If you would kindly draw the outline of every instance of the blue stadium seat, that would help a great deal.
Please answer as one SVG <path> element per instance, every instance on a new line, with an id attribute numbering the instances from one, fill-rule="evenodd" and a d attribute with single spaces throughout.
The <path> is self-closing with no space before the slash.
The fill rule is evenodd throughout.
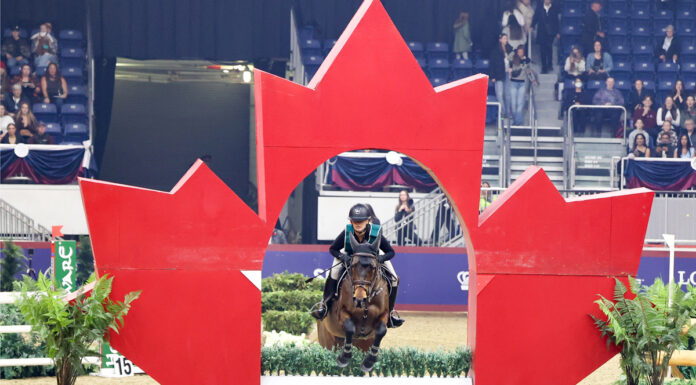
<path id="1" fill-rule="evenodd" d="M 479 59 L 474 62 L 474 68 L 475 72 L 480 73 L 488 73 L 490 63 L 488 59 Z"/>
<path id="2" fill-rule="evenodd" d="M 665 31 L 667 26 L 673 24 L 669 21 L 654 20 L 653 25 L 653 36 L 660 38 L 664 36 L 665 36 Z"/>
<path id="3" fill-rule="evenodd" d="M 305 70 L 307 77 L 311 79 L 316 72 L 323 61 L 323 57 L 318 55 L 316 56 L 307 56 L 303 55 L 302 59 Z"/>
<path id="4" fill-rule="evenodd" d="M 322 53 L 320 41 L 315 39 L 304 39 L 299 41 L 300 48 L 303 56 L 307 55 L 312 56 L 318 56 Z"/>
<path id="5" fill-rule="evenodd" d="M 652 61 L 646 60 L 635 60 L 633 64 L 633 69 L 635 74 L 639 73 L 643 74 L 647 73 L 652 74 L 654 73 L 654 65 Z"/>
<path id="6" fill-rule="evenodd" d="M 66 67 L 61 70 L 61 72 L 62 76 L 66 78 L 66 83 L 70 79 L 74 79 L 74 78 L 78 79 L 81 83 L 83 78 L 83 73 L 81 68 L 75 67 Z"/>
<path id="7" fill-rule="evenodd" d="M 314 30 L 313 26 L 303 26 L 299 31 L 298 36 L 298 40 L 301 40 L 312 39 L 314 34 Z"/>
<path id="8" fill-rule="evenodd" d="M 609 35 L 608 38 L 609 43 L 609 47 L 612 47 L 618 45 L 624 45 L 630 47 L 630 39 L 628 36 L 622 35 L 621 36 L 615 35 Z"/>
<path id="9" fill-rule="evenodd" d="M 587 89 L 590 90 L 596 90 L 603 87 L 605 83 L 604 81 L 600 80 L 590 80 L 587 84 Z"/>
<path id="10" fill-rule="evenodd" d="M 74 85 L 68 87 L 68 95 L 65 101 L 66 104 L 87 104 L 88 100 L 87 92 L 85 87 L 80 85 Z"/>
<path id="11" fill-rule="evenodd" d="M 663 9 L 657 9 L 653 14 L 653 20 L 658 21 L 667 21 L 671 23 L 674 18 L 673 12 L 671 10 Z"/>
<path id="12" fill-rule="evenodd" d="M 21 66 L 18 65 L 14 67 L 11 67 L 9 71 L 9 75 L 12 77 L 18 75 L 21 71 Z"/>
<path id="13" fill-rule="evenodd" d="M 42 121 L 47 123 L 52 122 L 54 123 L 58 121 L 58 117 L 56 105 L 54 104 L 39 103 L 35 103 L 32 107 L 32 111 L 38 121 Z"/>
<path id="14" fill-rule="evenodd" d="M 615 87 L 620 90 L 623 91 L 628 91 L 632 88 L 632 84 L 630 80 L 623 80 L 615 79 Z"/>
<path id="15" fill-rule="evenodd" d="M 666 80 L 662 80 L 658 81 L 658 92 L 661 91 L 670 91 L 674 89 L 674 85 L 677 79 L 673 80 L 665 79 Z"/>
<path id="16" fill-rule="evenodd" d="M 677 73 L 678 71 L 678 65 L 674 63 L 670 62 L 665 62 L 667 63 L 659 63 L 657 67 L 657 70 L 658 74 L 663 73 Z"/>
<path id="17" fill-rule="evenodd" d="M 421 68 L 425 69 L 427 66 L 427 62 L 425 58 L 421 57 L 416 59 L 419 64 Z"/>
<path id="18" fill-rule="evenodd" d="M 67 30 L 61 30 L 58 36 L 59 40 L 77 40 L 79 41 L 83 40 L 83 36 L 81 31 L 69 29 L 65 29 Z"/>
<path id="19" fill-rule="evenodd" d="M 622 73 L 612 70 L 612 77 L 615 79 L 616 83 L 623 82 L 630 84 L 631 82 L 631 77 L 629 73 Z"/>
<path id="20" fill-rule="evenodd" d="M 625 20 L 630 14 L 627 6 L 623 3 L 612 3 L 614 4 L 608 8 L 607 14 L 610 19 L 610 24 L 612 21 L 612 19 L 616 19 Z"/>
<path id="21" fill-rule="evenodd" d="M 686 36 L 680 35 L 679 39 L 681 40 L 681 44 L 682 50 L 685 45 L 692 45 L 696 44 L 696 36 Z"/>
<path id="22" fill-rule="evenodd" d="M 81 142 L 85 140 L 89 139 L 89 132 L 88 128 L 86 124 L 78 123 L 71 123 L 65 125 L 65 140 L 72 142 Z"/>
<path id="23" fill-rule="evenodd" d="M 59 123 L 55 123 L 51 122 L 50 123 L 46 123 L 46 133 L 48 133 L 53 139 L 55 144 L 60 144 L 63 140 L 63 134 L 61 126 Z"/>
<path id="24" fill-rule="evenodd" d="M 19 34 L 21 38 L 29 38 L 28 33 L 26 29 L 20 28 Z M 12 29 L 10 28 L 5 28 L 3 34 L 4 37 L 8 37 L 11 36 Z"/>
<path id="25" fill-rule="evenodd" d="M 447 79 L 445 78 L 430 77 L 430 81 L 433 86 L 433 87 L 437 87 L 447 83 Z"/>
<path id="26" fill-rule="evenodd" d="M 81 68 L 84 66 L 85 56 L 84 50 L 79 48 L 73 48 L 69 49 L 62 49 L 60 53 L 61 59 L 61 65 L 64 67 L 77 67 Z"/>
<path id="27" fill-rule="evenodd" d="M 646 43 L 642 41 L 634 41 L 633 44 L 632 51 L 634 56 L 639 56 L 643 59 L 647 59 L 648 56 L 652 57 L 654 47 L 651 45 Z"/>
<path id="28" fill-rule="evenodd" d="M 650 78 L 642 78 L 636 77 L 636 79 L 640 79 L 643 81 L 643 85 L 645 89 L 655 92 L 655 83 L 654 79 Z"/>
<path id="29" fill-rule="evenodd" d="M 693 41 L 694 37 L 696 37 L 696 29 L 693 21 L 687 22 L 680 22 L 677 27 L 676 30 L 677 35 L 683 40 L 688 39 L 689 43 Z"/>
<path id="30" fill-rule="evenodd" d="M 676 16 L 677 22 L 680 22 L 684 20 L 693 20 L 696 16 L 696 15 L 693 10 L 694 9 L 681 9 L 683 10 L 678 10 Z"/>
<path id="31" fill-rule="evenodd" d="M 35 71 L 36 76 L 40 78 L 45 75 L 47 68 L 48 67 L 37 67 Z"/>
<path id="32" fill-rule="evenodd" d="M 434 59 L 438 59 L 449 60 L 449 47 L 447 43 L 441 42 L 431 42 L 426 45 L 426 55 L 429 61 Z"/>
<path id="33" fill-rule="evenodd" d="M 650 12 L 649 7 L 645 8 L 641 7 L 636 7 L 635 2 L 634 4 L 631 16 L 634 21 L 637 20 L 649 20 L 650 18 Z"/>
<path id="34" fill-rule="evenodd" d="M 325 57 L 330 51 L 333 47 L 335 45 L 336 41 L 335 39 L 328 39 L 323 41 L 323 53 Z"/>
<path id="35" fill-rule="evenodd" d="M 581 27 L 573 24 L 564 24 L 561 29 L 561 35 L 564 36 L 578 36 L 580 35 L 582 30 Z"/>
<path id="36" fill-rule="evenodd" d="M 696 61 L 689 61 L 683 60 L 681 64 L 681 70 L 682 74 L 688 73 L 692 73 L 696 74 Z"/>
<path id="37" fill-rule="evenodd" d="M 694 90 L 696 90 L 696 77 L 692 77 L 694 78 L 685 78 L 683 79 L 685 90 L 686 90 L 688 94 L 693 94 Z"/>
<path id="38" fill-rule="evenodd" d="M 424 57 L 424 48 L 422 43 L 418 42 L 408 42 L 409 49 L 410 49 L 413 54 L 416 58 L 420 58 Z"/>
<path id="39" fill-rule="evenodd" d="M 628 60 L 613 60 L 613 64 L 612 75 L 621 73 L 630 74 L 632 71 L 631 62 Z"/>
<path id="40" fill-rule="evenodd" d="M 433 59 L 428 61 L 428 71 L 431 77 L 436 78 L 441 78 L 448 79 L 450 72 L 450 65 L 448 60 L 444 59 Z"/>
<path id="41" fill-rule="evenodd" d="M 454 79 L 460 79 L 472 75 L 473 69 L 473 64 L 470 60 L 460 59 L 454 59 L 451 66 L 452 68 L 452 72 Z"/>
<path id="42" fill-rule="evenodd" d="M 623 22 L 623 23 L 610 24 L 608 28 L 608 34 L 615 36 L 627 36 L 628 32 L 627 23 Z"/>
<path id="43" fill-rule="evenodd" d="M 68 129 L 66 125 L 71 124 L 79 123 L 80 124 L 88 124 L 88 121 L 85 106 L 81 104 L 64 104 L 61 110 L 62 120 L 62 124 Z"/>
<path id="44" fill-rule="evenodd" d="M 642 22 L 634 19 L 632 24 L 632 28 L 631 35 L 638 37 L 649 37 L 652 35 L 651 26 L 649 21 Z"/>
<path id="45" fill-rule="evenodd" d="M 693 44 L 682 44 L 681 59 L 682 60 L 696 60 L 696 44 L 691 43 Z"/>
<path id="46" fill-rule="evenodd" d="M 565 23 L 565 19 L 570 18 L 582 18 L 584 13 L 581 7 L 577 7 L 572 5 L 565 5 L 562 14 L 562 16 Z"/>
<path id="47" fill-rule="evenodd" d="M 631 52 L 629 46 L 621 44 L 617 44 L 619 45 L 611 46 L 610 51 L 611 55 L 614 57 L 620 56 L 627 57 Z"/>

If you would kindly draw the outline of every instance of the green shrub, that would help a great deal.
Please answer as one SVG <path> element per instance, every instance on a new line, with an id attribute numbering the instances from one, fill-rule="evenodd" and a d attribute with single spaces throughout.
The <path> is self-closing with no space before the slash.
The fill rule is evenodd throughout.
<path id="1" fill-rule="evenodd" d="M 262 292 L 287 291 L 300 290 L 323 291 L 325 279 L 315 279 L 308 283 L 304 282 L 309 278 L 299 273 L 291 273 L 286 272 L 279 274 L 274 274 L 273 276 L 262 279 Z"/>
<path id="2" fill-rule="evenodd" d="M 305 333 L 309 333 L 315 321 L 314 319 L 307 310 L 301 311 L 287 311 L 269 310 L 262 313 L 262 318 L 265 330 L 272 331 L 270 330 L 283 331 L 291 334 L 298 335 Z"/>
<path id="3" fill-rule="evenodd" d="M 291 344 L 262 347 L 261 362 L 261 375 L 308 375 L 312 374 L 328 376 L 346 375 L 361 376 L 365 375 L 360 368 L 364 355 L 360 350 L 354 348 L 350 364 L 345 368 L 339 368 L 336 363 L 337 352 L 326 350 L 318 344 L 314 344 L 307 346 L 296 346 Z M 442 377 L 458 377 L 467 375 L 471 364 L 471 353 L 469 349 L 460 348 L 450 352 L 446 351 L 439 351 L 427 352 L 411 348 L 380 348 L 379 359 L 369 376 L 378 375 L 390 377 L 401 376 L 422 377 L 426 375 Z"/>
<path id="4" fill-rule="evenodd" d="M 13 291 L 13 283 L 15 280 L 15 275 L 22 270 L 25 265 L 24 262 L 26 258 L 21 247 L 18 246 L 9 240 L 5 240 L 3 249 L 0 252 L 3 256 L 0 260 L 0 291 Z"/>
<path id="5" fill-rule="evenodd" d="M 44 353 L 45 343 L 40 339 L 36 333 L 23 334 L 13 333 L 0 334 L 0 359 L 33 358 L 44 357 Z M 4 367 L 0 368 L 0 379 L 10 379 L 41 376 L 53 376 L 55 373 L 53 367 L 47 366 L 28 366 L 24 367 Z M 23 325 L 27 323 L 17 307 L 12 304 L 4 304 L 0 306 L 0 326 Z"/>
<path id="6" fill-rule="evenodd" d="M 322 296 L 322 291 L 296 290 L 292 290 L 290 291 L 284 291 L 266 292 L 262 293 L 262 312 L 265 312 L 269 310 L 286 311 L 307 311 L 317 302 L 321 300 Z"/>

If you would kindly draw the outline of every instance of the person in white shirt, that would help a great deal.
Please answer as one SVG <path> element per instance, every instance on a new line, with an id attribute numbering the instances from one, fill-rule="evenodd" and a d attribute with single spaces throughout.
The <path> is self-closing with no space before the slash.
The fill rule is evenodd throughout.
<path id="1" fill-rule="evenodd" d="M 674 28 L 672 25 L 668 25 L 665 30 L 665 37 L 657 41 L 657 45 L 655 51 L 655 55 L 661 62 L 665 62 L 669 61 L 675 63 L 678 61 L 681 49 L 681 45 L 679 40 L 674 34 Z"/>
<path id="2" fill-rule="evenodd" d="M 662 126 L 665 121 L 670 122 L 673 128 L 678 129 L 680 125 L 680 112 L 674 103 L 672 97 L 667 97 L 663 106 L 658 109 L 656 119 L 658 126 Z"/>
<path id="3" fill-rule="evenodd" d="M 10 123 L 14 123 L 14 122 L 13 118 L 6 113 L 6 110 L 4 105 L 0 105 L 0 135 L 4 134 L 6 132 L 6 128 Z"/>
<path id="4" fill-rule="evenodd" d="M 527 37 L 525 30 L 525 20 L 523 15 L 517 7 L 514 1 L 509 0 L 505 2 L 506 6 L 502 18 L 502 33 L 508 35 L 509 43 L 515 50 L 520 45 L 525 45 Z"/>

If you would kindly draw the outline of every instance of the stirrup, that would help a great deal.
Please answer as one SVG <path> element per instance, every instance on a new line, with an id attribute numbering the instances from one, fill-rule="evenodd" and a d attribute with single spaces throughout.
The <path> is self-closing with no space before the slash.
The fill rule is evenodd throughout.
<path id="1" fill-rule="evenodd" d="M 322 300 L 311 307 L 310 311 L 310 315 L 317 319 L 317 320 L 321 320 L 325 318 L 327 316 L 328 312 L 328 305 Z"/>
<path id="2" fill-rule="evenodd" d="M 392 311 L 390 314 L 388 323 L 387 327 L 390 328 L 396 328 L 402 326 L 405 321 L 404 319 L 400 317 L 398 313 L 396 311 Z"/>

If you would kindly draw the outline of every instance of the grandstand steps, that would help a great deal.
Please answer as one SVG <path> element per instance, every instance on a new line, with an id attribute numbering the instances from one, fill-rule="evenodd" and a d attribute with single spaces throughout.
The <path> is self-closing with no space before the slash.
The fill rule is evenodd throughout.
<path id="1" fill-rule="evenodd" d="M 562 127 L 562 121 L 558 119 L 558 112 L 560 108 L 560 102 L 554 98 L 554 86 L 557 80 L 557 73 L 552 73 L 548 74 L 539 74 L 539 85 L 536 89 L 536 94 L 537 124 L 544 127 Z"/>

